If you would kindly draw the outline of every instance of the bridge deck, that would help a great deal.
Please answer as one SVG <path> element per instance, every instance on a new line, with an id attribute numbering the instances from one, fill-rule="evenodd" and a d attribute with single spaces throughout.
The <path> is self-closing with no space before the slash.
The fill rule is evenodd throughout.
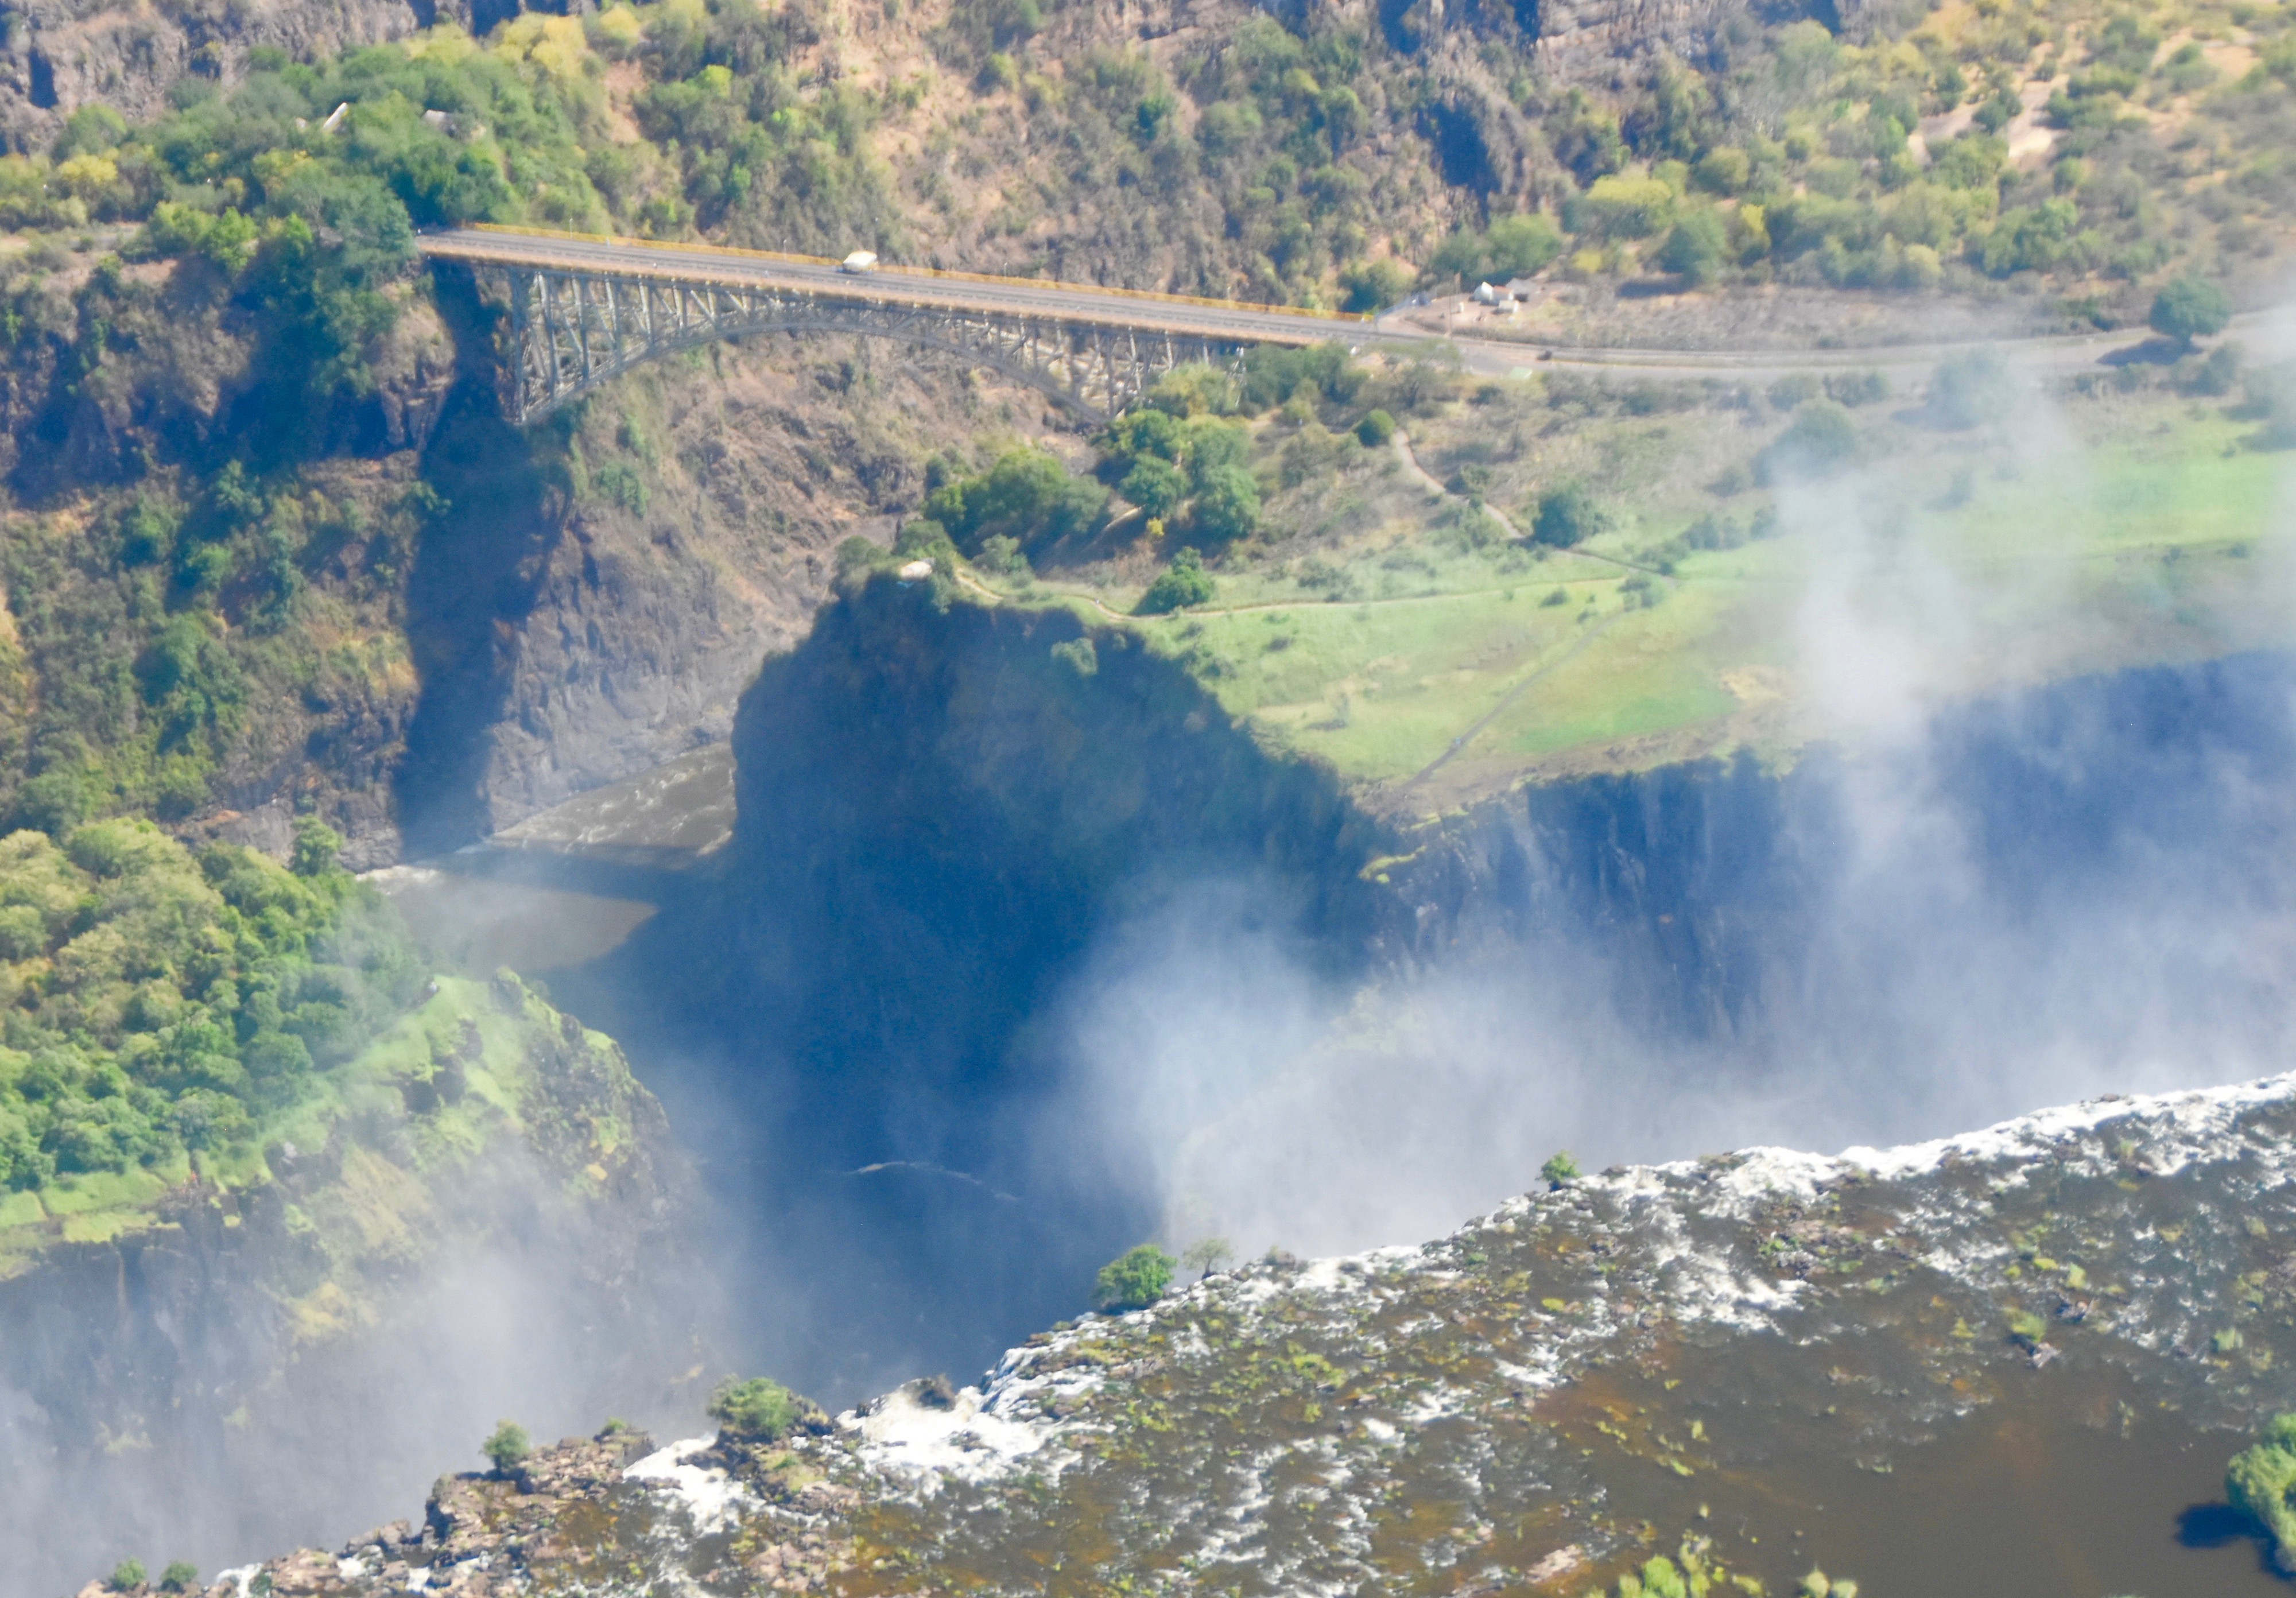
<path id="1" fill-rule="evenodd" d="M 425 256 L 492 266 L 611 275 L 673 283 L 775 289 L 872 304 L 1044 318 L 1068 324 L 1298 346 L 1331 341 L 1358 343 L 1378 335 L 1368 322 L 1358 317 L 1203 301 L 1073 284 L 914 271 L 888 266 L 868 274 L 846 274 L 831 262 L 704 247 L 489 228 L 459 228 L 419 234 L 416 246 Z"/>

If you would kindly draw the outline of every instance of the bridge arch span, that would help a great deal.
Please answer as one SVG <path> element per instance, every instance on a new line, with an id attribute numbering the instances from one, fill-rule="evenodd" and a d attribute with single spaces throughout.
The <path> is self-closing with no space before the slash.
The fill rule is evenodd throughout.
<path id="1" fill-rule="evenodd" d="M 520 423 L 538 420 L 646 361 L 718 340 L 764 332 L 830 332 L 895 340 L 940 350 L 1037 389 L 1089 423 L 1111 421 L 1164 373 L 1185 363 L 1232 361 L 1250 341 L 1020 312 L 986 310 L 931 302 L 914 303 L 776 285 L 678 279 L 656 275 L 472 263 L 474 273 L 507 291 L 512 356 L 505 376 L 505 409 Z"/>

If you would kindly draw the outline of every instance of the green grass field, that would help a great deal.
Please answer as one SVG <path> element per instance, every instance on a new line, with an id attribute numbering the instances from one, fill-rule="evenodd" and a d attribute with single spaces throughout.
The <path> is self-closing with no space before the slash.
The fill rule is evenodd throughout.
<path id="1" fill-rule="evenodd" d="M 2185 660 L 2286 642 L 2296 607 L 2296 551 L 2285 516 L 2296 458 L 2251 447 L 2251 426 L 2163 389 L 2070 397 L 2005 429 L 1941 435 L 1904 411 L 1859 414 L 1863 460 L 1825 482 L 1771 495 L 1716 473 L 1751 460 L 1783 423 L 1750 427 L 1742 407 L 1581 418 L 1544 425 L 1536 382 L 1509 384 L 1412 424 L 1423 464 L 1488 460 L 1488 499 L 1523 522 L 1542 488 L 1570 475 L 1609 489 L 1614 528 L 1567 553 L 1459 538 L 1459 496 L 1434 494 L 1382 451 L 1367 451 L 1324 481 L 1271 497 L 1263 536 L 1221 561 L 1214 602 L 1168 618 L 1117 620 L 1184 662 L 1269 744 L 1328 762 L 1375 802 L 1401 815 L 1435 814 L 1528 778 L 1646 766 L 1738 747 L 1779 757 L 1815 738 L 1854 734 L 1876 705 L 1931 705 L 1969 694 L 2136 664 Z M 1669 543 L 1704 510 L 1748 519 L 1773 504 L 1778 532 L 1734 547 L 1685 553 Z M 1138 586 L 1054 578 L 1031 594 L 1077 602 L 1103 626 L 1134 602 Z M 1262 424 L 1262 456 L 1280 447 L 1281 423 Z"/>

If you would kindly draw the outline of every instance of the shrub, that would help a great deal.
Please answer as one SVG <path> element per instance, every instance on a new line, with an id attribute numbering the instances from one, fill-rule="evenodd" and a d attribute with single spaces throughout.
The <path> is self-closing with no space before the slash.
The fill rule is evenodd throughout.
<path id="1" fill-rule="evenodd" d="M 172 1593 L 184 1593 L 197 1585 L 198 1572 L 196 1567 L 188 1561 L 178 1560 L 170 1562 L 162 1573 L 160 1585 L 163 1591 Z"/>
<path id="2" fill-rule="evenodd" d="M 2296 447 L 2296 363 L 2284 363 L 2249 371 L 2244 380 L 2245 410 L 2263 422 L 2261 442 L 2271 447 Z"/>
<path id="3" fill-rule="evenodd" d="M 290 868 L 295 876 L 308 878 L 323 876 L 334 870 L 344 838 L 315 816 L 298 816 L 294 824 Z"/>
<path id="4" fill-rule="evenodd" d="M 2179 375 L 2187 392 L 2210 397 L 2220 397 L 2231 392 L 2241 374 L 2242 355 L 2237 345 L 2226 343 L 2211 349 L 2205 357 L 2189 358 L 2182 364 Z"/>
<path id="5" fill-rule="evenodd" d="M 1374 312 L 1400 300 L 1411 287 L 1414 275 L 1403 263 L 1390 258 L 1354 263 L 1341 271 L 1338 279 L 1343 293 L 1342 309 L 1357 314 Z"/>
<path id="6" fill-rule="evenodd" d="M 1029 564 L 1017 540 L 1008 536 L 993 535 L 984 539 L 975 560 L 982 569 L 997 575 L 1024 578 L 1030 575 Z"/>
<path id="7" fill-rule="evenodd" d="M 1815 398 L 1821 390 L 1819 381 L 1807 373 L 1788 373 L 1775 381 L 1767 390 L 1767 397 L 1773 406 L 1782 410 L 1791 410 Z"/>
<path id="8" fill-rule="evenodd" d="M 143 1585 L 146 1578 L 146 1569 L 140 1560 L 131 1558 L 121 1561 L 116 1567 L 110 1577 L 108 1585 L 116 1591 L 125 1591 Z"/>
<path id="9" fill-rule="evenodd" d="M 1493 222 L 1486 236 L 1486 274 L 1493 282 L 1529 276 L 1548 265 L 1560 253 L 1563 241 L 1561 231 L 1550 217 L 1536 212 L 1502 217 Z"/>
<path id="10" fill-rule="evenodd" d="M 1200 1279 L 1224 1268 L 1234 1257 L 1234 1246 L 1224 1237 L 1212 1236 L 1199 1240 L 1186 1250 L 1182 1257 L 1182 1263 L 1185 1267 L 1198 1272 Z"/>
<path id="11" fill-rule="evenodd" d="M 1713 282 L 1726 259 L 1727 236 L 1722 219 L 1714 210 L 1703 209 L 1691 212 L 1675 225 L 1659 252 L 1658 263 L 1663 269 L 1679 275 L 1690 286 L 1702 286 Z"/>
<path id="12" fill-rule="evenodd" d="M 2005 362 L 1991 349 L 1982 348 L 1942 361 L 1935 370 L 1929 389 L 1928 410 L 1936 426 L 1956 430 L 1997 422 L 2007 415 L 2014 398 L 2013 385 Z"/>
<path id="13" fill-rule="evenodd" d="M 1574 1155 L 1565 1149 L 1552 1155 L 1540 1168 L 1540 1176 L 1553 1187 L 1560 1187 L 1578 1179 L 1582 1173 Z M 1559 596 L 1564 592 L 1558 588 L 1555 592 Z"/>
<path id="14" fill-rule="evenodd" d="M 1380 447 L 1390 442 L 1397 430 L 1397 424 L 1393 416 L 1384 409 L 1375 408 L 1366 413 L 1358 422 L 1354 430 L 1358 440 L 1366 447 Z"/>
<path id="15" fill-rule="evenodd" d="M 1214 596 L 1214 581 L 1203 569 L 1200 554 L 1193 548 L 1183 547 L 1176 553 L 1169 566 L 1153 580 L 1134 609 L 1136 615 L 1161 614 L 1208 602 Z"/>
<path id="16" fill-rule="evenodd" d="M 1539 544 L 1560 548 L 1572 547 L 1609 529 L 1611 516 L 1582 483 L 1568 483 L 1542 496 L 1533 524 L 1533 538 Z"/>
<path id="17" fill-rule="evenodd" d="M 732 1437 L 749 1441 L 773 1442 L 789 1434 L 804 1417 L 808 1407 L 805 1401 L 777 1382 L 763 1377 L 737 1381 L 730 1378 L 715 1391 L 707 1412 Z"/>
<path id="18" fill-rule="evenodd" d="M 1239 464 L 1221 464 L 1198 474 L 1190 520 L 1194 535 L 1208 545 L 1223 545 L 1248 536 L 1257 528 L 1260 502 L 1259 488 L 1252 474 Z"/>
<path id="19" fill-rule="evenodd" d="M 928 496 L 922 508 L 923 517 L 938 523 L 961 549 L 978 551 L 989 536 L 1008 537 L 1028 551 L 1084 532 L 1098 520 L 1105 505 L 1106 492 L 1089 480 L 1073 477 L 1056 457 L 1037 449 L 1009 451 L 981 476 L 946 484 Z"/>
<path id="20" fill-rule="evenodd" d="M 525 1430 L 509 1420 L 501 1420 L 494 1430 L 480 1446 L 482 1454 L 489 1460 L 497 1473 L 506 1476 L 514 1471 L 531 1453 L 530 1438 Z"/>
<path id="21" fill-rule="evenodd" d="M 2196 339 L 2219 333 L 2230 320 L 2231 309 L 2229 299 L 2221 289 L 2203 280 L 2187 276 L 2173 280 L 2158 292 L 2149 313 L 2148 323 L 2154 331 L 2187 347 Z"/>
<path id="22" fill-rule="evenodd" d="M 1583 228 L 1606 236 L 1628 238 L 1645 237 L 1661 231 L 1671 218 L 1675 202 L 1674 191 L 1662 180 L 1613 174 L 1598 178 L 1576 203 Z"/>
<path id="23" fill-rule="evenodd" d="M 1176 512 L 1187 498 L 1188 482 L 1183 471 L 1169 461 L 1149 455 L 1136 461 L 1117 486 L 1119 494 L 1152 518 L 1165 519 Z"/>
<path id="24" fill-rule="evenodd" d="M 1857 407 L 1886 400 L 1892 393 L 1890 379 L 1879 371 L 1870 371 L 1829 376 L 1823 384 L 1828 396 L 1845 406 Z"/>
<path id="25" fill-rule="evenodd" d="M 2296 1414 L 2283 1414 L 2269 1422 L 2258 1443 L 2232 1459 L 2226 1472 L 2226 1494 L 2232 1504 L 2260 1522 L 2273 1540 L 2276 1566 L 2284 1570 L 2296 1569 Z"/>
<path id="26" fill-rule="evenodd" d="M 1816 400 L 1802 406 L 1787 430 L 1758 457 L 1758 476 L 1766 482 L 1788 475 L 1813 478 L 1826 476 L 1856 458 L 1859 446 L 1855 424 L 1842 406 L 1832 400 Z"/>
<path id="27" fill-rule="evenodd" d="M 1094 1296 L 1095 1307 L 1105 1311 L 1121 1312 L 1145 1307 L 1164 1296 L 1178 1262 L 1154 1244 L 1142 1244 L 1100 1268 L 1096 1277 Z"/>

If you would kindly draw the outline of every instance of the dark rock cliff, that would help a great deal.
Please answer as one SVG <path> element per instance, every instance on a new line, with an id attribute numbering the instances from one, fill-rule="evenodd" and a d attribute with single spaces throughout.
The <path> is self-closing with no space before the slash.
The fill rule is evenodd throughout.
<path id="1" fill-rule="evenodd" d="M 1888 750 L 1813 750 L 1780 772 L 1747 757 L 1528 788 L 1414 836 L 1418 852 L 1389 871 L 1396 897 L 1383 938 L 1390 956 L 1421 966 L 1454 963 L 1525 971 L 1565 949 L 1610 985 L 1613 1010 L 1660 1038 L 1748 1048 L 1894 1033 L 1956 972 L 1956 1001 L 1982 1010 L 2020 980 L 2036 1013 L 2070 1000 L 2052 985 L 2079 969 L 2096 986 L 2080 1028 L 2102 1037 L 2125 1023 L 2167 1041 L 2172 1014 L 2193 1020 L 2192 1047 L 2249 1011 L 2261 973 L 2229 955 L 2210 971 L 2176 971 L 2161 958 L 2181 933 L 2211 943 L 2234 926 L 2267 930 L 2288 901 L 2287 845 L 2296 835 L 2296 726 L 2289 713 L 2296 659 L 2269 653 L 2088 678 L 1945 710 L 1913 744 Z"/>
<path id="2" fill-rule="evenodd" d="M 1357 970 L 1377 892 L 1357 874 L 1382 836 L 1324 771 L 1269 758 L 1185 670 L 1121 630 L 1089 628 L 1070 611 L 986 608 L 881 575 L 826 610 L 810 636 L 759 674 L 736 719 L 740 821 L 710 879 L 670 890 L 664 910 L 601 970 L 558 982 L 558 990 L 624 1039 L 706 1158 L 732 1209 L 755 1218 L 754 1257 L 795 1259 L 818 1327 L 778 1351 L 774 1368 L 827 1395 L 983 1358 L 1025 1327 L 1070 1311 L 1095 1266 L 1152 1225 L 1154 1201 L 1140 1173 L 1107 1151 L 1076 1149 L 1037 1127 L 1065 1086 L 1063 999 L 1110 932 L 1210 883 L 1247 906 L 1253 922 L 1312 963 Z"/>

